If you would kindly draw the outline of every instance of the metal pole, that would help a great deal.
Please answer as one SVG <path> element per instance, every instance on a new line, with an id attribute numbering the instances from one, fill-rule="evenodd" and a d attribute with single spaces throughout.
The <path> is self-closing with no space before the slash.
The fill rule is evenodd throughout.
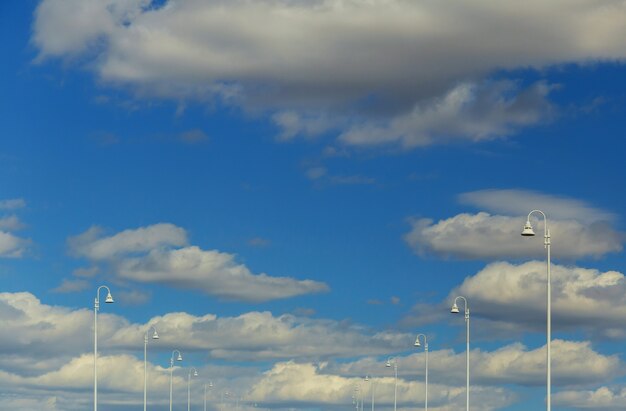
<path id="1" fill-rule="evenodd" d="M 397 409 L 397 383 L 398 371 L 397 358 L 394 358 L 395 379 L 394 390 L 394 411 L 398 410 Z"/>
<path id="2" fill-rule="evenodd" d="M 144 411 L 146 411 L 147 405 L 147 351 L 148 335 L 148 331 L 144 336 Z"/>
<path id="3" fill-rule="evenodd" d="M 469 360 L 470 350 L 470 312 L 466 302 L 465 316 L 466 324 L 466 411 L 469 411 L 470 387 L 470 364 Z"/>
<path id="4" fill-rule="evenodd" d="M 547 411 L 551 411 L 551 263 L 550 261 L 551 257 L 550 246 L 551 248 L 550 233 L 547 227 L 547 219 L 545 219 L 544 224 L 545 228 L 544 243 L 547 250 Z"/>
<path id="5" fill-rule="evenodd" d="M 97 314 L 99 307 L 99 299 L 97 294 L 96 296 L 94 306 L 94 411 L 97 411 Z"/>
<path id="6" fill-rule="evenodd" d="M 426 341 L 425 346 L 426 363 L 425 372 L 425 411 L 428 411 L 428 351 L 429 351 L 428 347 L 428 343 Z"/>
<path id="7" fill-rule="evenodd" d="M 170 398 L 169 405 L 169 410 L 172 411 L 172 389 L 173 365 L 173 353 L 172 356 L 170 363 L 170 391 L 169 400 Z"/>

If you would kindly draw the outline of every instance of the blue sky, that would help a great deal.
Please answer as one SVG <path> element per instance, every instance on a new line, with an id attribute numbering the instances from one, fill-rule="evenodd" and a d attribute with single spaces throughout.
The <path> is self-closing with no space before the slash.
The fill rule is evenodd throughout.
<path id="1" fill-rule="evenodd" d="M 555 410 L 612 410 L 626 407 L 623 346 L 626 338 L 626 310 L 623 245 L 626 198 L 622 192 L 626 94 L 622 85 L 626 5 L 623 1 L 528 2 L 523 5 L 482 1 L 467 3 L 384 1 L 268 1 L 31 0 L 0 3 L 0 23 L 3 45 L 0 110 L 0 313 L 5 331 L 0 339 L 0 397 L 13 410 L 77 410 L 92 406 L 93 300 L 98 285 L 110 285 L 117 304 L 104 306 L 99 317 L 99 403 L 104 410 L 138 410 L 143 400 L 143 333 L 155 325 L 162 338 L 149 346 L 149 408 L 167 410 L 171 351 L 179 348 L 186 359 L 175 372 L 176 406 L 184 408 L 188 367 L 195 366 L 200 374 L 192 386 L 194 408 L 201 409 L 203 383 L 214 382 L 208 405 L 216 410 L 225 391 L 240 399 L 242 408 L 350 410 L 354 386 L 359 383 L 370 397 L 364 375 L 374 375 L 378 408 L 393 409 L 393 376 L 383 364 L 390 355 L 399 358 L 399 409 L 422 409 L 424 353 L 411 347 L 418 331 L 429 335 L 429 407 L 441 411 L 463 408 L 465 397 L 463 320 L 447 313 L 456 294 L 467 296 L 472 313 L 472 410 L 541 410 L 545 394 L 545 252 L 540 238 L 519 237 L 527 213 L 535 207 L 547 212 L 553 240 L 553 406 Z"/>

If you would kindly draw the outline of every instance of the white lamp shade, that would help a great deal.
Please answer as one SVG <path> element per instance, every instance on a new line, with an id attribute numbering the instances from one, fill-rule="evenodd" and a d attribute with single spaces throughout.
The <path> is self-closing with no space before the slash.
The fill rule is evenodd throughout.
<path id="1" fill-rule="evenodd" d="M 114 300 L 110 292 L 107 295 L 106 300 L 105 298 L 105 303 L 114 303 Z"/>

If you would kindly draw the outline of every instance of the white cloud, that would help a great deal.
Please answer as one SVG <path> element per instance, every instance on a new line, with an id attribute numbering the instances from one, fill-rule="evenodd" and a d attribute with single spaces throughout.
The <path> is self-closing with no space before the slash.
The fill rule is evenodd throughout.
<path id="1" fill-rule="evenodd" d="M 0 200 L 0 210 L 13 210 L 26 207 L 26 203 L 24 199 L 18 198 L 19 199 L 14 199 Z"/>
<path id="2" fill-rule="evenodd" d="M 482 190 L 459 195 L 461 202 L 506 215 L 493 215 L 482 211 L 475 214 L 464 213 L 436 222 L 429 218 L 410 219 L 411 231 L 405 235 L 406 242 L 419 254 L 431 254 L 469 259 L 483 259 L 537 257 L 545 255 L 541 233 L 544 226 L 542 220 L 538 220 L 539 216 L 533 215 L 530 220 L 539 236 L 531 239 L 522 237 L 520 234 L 529 211 L 540 207 L 547 215 L 552 239 L 552 255 L 557 258 L 599 257 L 608 253 L 621 251 L 626 236 L 612 227 L 611 223 L 615 218 L 614 214 L 593 207 L 583 201 L 524 190 Z"/>
<path id="3" fill-rule="evenodd" d="M 474 141 L 501 137 L 538 122 L 547 106 L 547 88 L 540 84 L 516 90 L 506 87 L 511 82 L 484 82 L 492 72 L 520 69 L 541 69 L 567 63 L 622 60 L 626 55 L 626 47 L 619 39 L 625 37 L 626 6 L 618 1 L 567 0 L 496 3 L 484 0 L 450 6 L 439 2 L 326 0 L 304 1 L 277 0 L 209 2 L 199 0 L 167 1 L 163 7 L 148 7 L 149 0 L 43 0 L 36 11 L 32 43 L 39 49 L 40 57 L 83 58 L 101 80 L 130 87 L 140 94 L 176 99 L 220 100 L 255 111 L 268 112 L 280 128 L 282 139 L 313 135 L 339 128 L 344 143 L 362 145 L 390 143 L 408 147 L 458 139 Z"/>
<path id="4" fill-rule="evenodd" d="M 539 235 L 533 238 L 521 237 L 521 233 L 526 217 L 513 217 L 489 214 L 485 212 L 474 214 L 464 213 L 436 222 L 430 219 L 410 219 L 411 231 L 405 235 L 405 240 L 419 255 L 430 254 L 467 259 L 486 259 L 536 257 L 545 256 L 542 237 L 543 225 L 533 218 L 535 230 Z M 624 235 L 614 230 L 609 224 L 601 222 L 585 224 L 572 220 L 552 221 L 549 224 L 552 240 L 552 255 L 557 258 L 599 257 L 608 253 L 621 251 Z"/>
<path id="5" fill-rule="evenodd" d="M 518 330 L 543 330 L 545 326 L 546 288 L 546 263 L 542 261 L 532 261 L 517 265 L 504 262 L 492 263 L 476 274 L 465 279 L 462 284 L 451 292 L 445 305 L 449 306 L 456 295 L 462 295 L 467 298 L 473 315 L 493 322 L 494 327 L 502 326 L 506 328 L 510 325 Z M 599 270 L 553 264 L 551 268 L 552 282 L 552 325 L 554 330 L 585 330 L 594 334 L 610 338 L 625 338 L 624 327 L 626 323 L 626 281 L 622 273 L 615 271 L 600 272 Z"/>
<path id="6" fill-rule="evenodd" d="M 126 230 L 108 237 L 101 236 L 101 229 L 93 227 L 84 233 L 67 240 L 71 251 L 75 256 L 83 256 L 97 263 L 103 260 L 112 266 L 117 278 L 142 283 L 155 283 L 164 284 L 174 287 L 197 290 L 227 300 L 258 302 L 328 291 L 328 286 L 324 283 L 311 280 L 300 280 L 289 277 L 274 277 L 264 273 L 254 274 L 244 265 L 236 262 L 234 255 L 214 250 L 203 250 L 196 246 L 181 247 L 187 244 L 187 236 L 185 230 L 171 224 L 158 224 L 131 230 Z"/>
<path id="7" fill-rule="evenodd" d="M 623 410 L 626 406 L 626 388 L 611 388 L 603 386 L 595 390 L 577 391 L 563 391 L 553 394 L 553 404 L 557 406 L 569 407 L 573 409 L 590 410 Z"/>
<path id="8" fill-rule="evenodd" d="M 325 364 L 297 363 L 291 361 L 275 364 L 272 369 L 264 373 L 263 377 L 253 385 L 247 395 L 251 400 L 287 406 L 304 406 L 309 405 L 344 406 L 350 403 L 354 389 L 357 385 L 369 395 L 371 387 L 369 383 L 364 382 L 362 378 L 346 377 L 329 373 Z M 465 399 L 465 388 L 438 384 L 429 384 L 429 405 L 433 410 L 446 411 L 457 409 L 463 406 Z M 487 411 L 498 409 L 513 402 L 514 395 L 505 389 L 474 386 L 472 390 L 474 409 Z M 423 406 L 423 383 L 398 379 L 397 402 L 400 408 Z M 394 406 L 394 377 L 379 377 L 374 377 L 375 401 L 378 407 Z"/>
<path id="9" fill-rule="evenodd" d="M 12 234 L 8 232 L 0 231 L 0 258 L 4 257 L 7 258 L 19 258 L 23 256 L 27 249 L 29 244 L 30 244 L 30 240 L 19 237 Z"/>
<path id="10" fill-rule="evenodd" d="M 135 253 L 148 251 L 159 247 L 176 246 L 182 246 L 187 244 L 187 235 L 184 229 L 178 227 L 171 224 L 161 223 L 142 228 L 125 230 L 112 236 L 103 237 L 101 228 L 95 226 L 83 233 L 77 236 L 68 238 L 68 243 L 71 253 L 76 256 L 83 257 L 96 261 L 109 259 L 121 254 Z"/>
<path id="11" fill-rule="evenodd" d="M 406 333 L 378 332 L 362 326 L 339 321 L 298 317 L 290 314 L 274 315 L 269 312 L 249 312 L 237 316 L 221 317 L 211 314 L 196 316 L 185 313 L 170 313 L 152 318 L 145 324 L 132 324 L 125 318 L 115 314 L 125 302 L 120 294 L 112 288 L 116 303 L 101 309 L 98 318 L 99 347 L 105 352 L 130 350 L 135 352 L 142 344 L 142 337 L 151 324 L 158 329 L 160 337 L 157 348 L 175 346 L 184 351 L 209 353 L 211 357 L 238 361 L 245 360 L 260 361 L 292 358 L 313 359 L 385 354 L 404 347 L 411 338 Z M 93 309 L 74 309 L 44 304 L 30 293 L 0 293 L 0 317 L 5 331 L 0 337 L 0 369 L 18 371 L 25 374 L 47 372 L 74 357 L 92 351 L 93 323 Z"/>
<path id="12" fill-rule="evenodd" d="M 511 189 L 489 189 L 464 193 L 458 196 L 461 203 L 475 206 L 483 210 L 507 215 L 526 216 L 531 210 L 540 209 L 546 213 L 549 221 L 553 219 L 562 220 L 575 220 L 587 223 L 591 223 L 599 221 L 611 221 L 615 220 L 615 214 L 595 207 L 583 201 L 567 197 L 545 194 L 529 190 Z"/>
<path id="13" fill-rule="evenodd" d="M 228 300 L 233 300 L 257 302 L 290 297 L 305 294 L 328 291 L 328 286 L 323 283 L 310 280 L 298 280 L 287 277 L 273 277 L 263 273 L 253 275 L 245 265 L 236 263 L 233 255 L 213 250 L 206 251 L 194 246 L 173 250 L 153 250 L 145 256 L 134 258 L 128 258 L 121 260 L 117 266 L 119 277 L 143 283 L 162 283 L 175 287 L 193 289 Z"/>
<path id="14" fill-rule="evenodd" d="M 491 351 L 486 351 L 476 348 L 470 349 L 470 363 L 471 381 L 478 386 L 499 386 L 505 384 L 513 384 L 530 387 L 545 385 L 545 370 L 546 350 L 545 346 L 532 349 L 520 343 L 514 343 Z M 606 381 L 624 374 L 623 365 L 617 355 L 603 355 L 592 349 L 591 344 L 586 341 L 567 341 L 556 339 L 552 341 L 552 373 L 554 386 L 578 386 L 582 384 L 592 384 L 598 381 Z M 429 357 L 429 380 L 437 384 L 463 386 L 466 377 L 465 370 L 465 351 L 457 353 L 450 349 L 436 349 L 436 344 L 431 341 Z M 333 363 L 327 367 L 326 372 L 340 375 L 389 375 L 389 371 L 385 371 L 384 363 L 369 357 L 349 363 Z M 398 375 L 408 381 L 423 380 L 424 376 L 425 353 L 419 349 L 419 353 L 398 357 Z"/>

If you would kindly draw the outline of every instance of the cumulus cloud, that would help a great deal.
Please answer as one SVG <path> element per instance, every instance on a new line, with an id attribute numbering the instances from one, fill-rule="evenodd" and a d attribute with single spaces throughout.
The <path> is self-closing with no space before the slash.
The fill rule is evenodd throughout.
<path id="1" fill-rule="evenodd" d="M 542 386 L 545 382 L 545 346 L 532 349 L 520 343 L 514 343 L 489 351 L 474 348 L 470 350 L 470 361 L 471 377 L 474 384 L 485 386 L 496 386 L 504 384 L 514 384 L 527 387 Z M 553 386 L 574 386 L 608 380 L 623 375 L 623 365 L 617 355 L 603 355 L 594 350 L 589 341 L 568 341 L 556 339 L 552 343 L 552 364 Z M 462 387 L 465 381 L 465 351 L 457 353 L 450 349 L 435 349 L 436 345 L 431 344 L 429 356 L 429 380 L 442 385 L 450 384 Z M 326 372 L 339 375 L 352 376 L 371 374 L 378 375 L 384 372 L 384 364 L 374 358 L 364 358 L 350 363 L 333 363 L 327 367 Z M 398 375 L 407 381 L 420 380 L 424 378 L 425 353 L 421 352 L 398 358 Z"/>
<path id="2" fill-rule="evenodd" d="M 145 324 L 132 324 L 125 318 L 116 314 L 118 304 L 124 304 L 123 295 L 119 295 L 113 288 L 116 304 L 106 306 L 107 310 L 101 310 L 98 317 L 99 346 L 106 351 L 135 351 L 142 345 L 144 332 L 151 326 L 157 327 L 161 339 L 155 348 L 175 346 L 185 351 L 209 353 L 211 357 L 237 361 L 244 360 L 260 361 L 292 358 L 317 359 L 385 354 L 404 347 L 411 338 L 406 333 L 376 332 L 366 327 L 346 322 L 295 316 L 290 314 L 274 315 L 269 312 L 250 312 L 235 316 L 219 317 L 213 314 L 196 316 L 186 313 L 170 313 L 152 318 Z M 18 370 L 22 373 L 36 373 L 57 367 L 80 353 L 90 352 L 92 345 L 93 309 L 74 309 L 44 304 L 31 293 L 0 293 L 0 315 L 5 331 L 0 337 L 0 370 Z M 22 362 L 18 359 L 28 357 L 30 361 Z"/>
<path id="3" fill-rule="evenodd" d="M 162 283 L 173 287 L 193 289 L 228 300 L 258 302 L 291 297 L 304 294 L 328 291 L 328 286 L 323 283 L 311 280 L 299 280 L 287 277 L 273 277 L 263 273 L 254 275 L 245 265 L 236 263 L 234 255 L 213 250 L 205 251 L 195 246 L 191 246 L 180 249 L 172 250 L 153 250 L 145 256 L 134 258 L 127 258 L 119 262 L 117 268 L 120 277 L 143 283 Z"/>
<path id="4" fill-rule="evenodd" d="M 558 392 L 553 395 L 553 405 L 568 407 L 573 409 L 588 410 L 623 410 L 626 406 L 626 388 L 612 388 L 603 386 L 595 390 L 576 391 L 572 390 Z"/>
<path id="5" fill-rule="evenodd" d="M 300 280 L 289 277 L 274 277 L 264 273 L 255 274 L 246 266 L 237 262 L 234 255 L 214 250 L 203 250 L 196 246 L 187 246 L 187 236 L 185 230 L 171 224 L 158 224 L 150 226 L 128 230 L 109 236 L 103 236 L 101 228 L 93 227 L 83 233 L 68 240 L 70 251 L 76 256 L 87 258 L 96 263 L 103 261 L 111 265 L 119 278 L 140 283 L 159 283 L 174 287 L 197 290 L 227 300 L 258 302 L 328 291 L 328 286 L 324 283 L 311 280 Z"/>
<path id="6" fill-rule="evenodd" d="M 506 262 L 498 262 L 490 264 L 473 276 L 468 276 L 461 285 L 453 289 L 445 302 L 437 310 L 445 316 L 455 296 L 462 295 L 467 298 L 473 317 L 490 323 L 481 325 L 505 331 L 512 335 L 525 331 L 541 331 L 545 328 L 546 286 L 546 261 L 531 261 L 521 264 L 513 264 Z M 603 272 L 593 269 L 553 264 L 551 268 L 552 284 L 552 327 L 556 330 L 584 331 L 605 338 L 625 338 L 624 330 L 626 323 L 626 280 L 621 272 L 613 271 Z M 417 305 L 416 310 L 428 312 L 434 308 Z M 422 319 L 431 321 L 440 319 L 436 316 Z M 416 320 L 406 319 L 409 323 Z"/>
<path id="7" fill-rule="evenodd" d="M 280 129 L 280 139 L 291 139 L 298 135 L 309 136 L 337 129 L 341 142 L 350 145 L 392 144 L 409 147 L 459 140 L 479 141 L 507 136 L 517 129 L 543 121 L 550 85 L 511 86 L 512 81 L 486 81 L 492 73 L 525 68 L 541 69 L 567 63 L 620 60 L 626 57 L 626 47 L 618 40 L 626 35 L 622 22 L 626 17 L 626 5 L 620 1 L 564 0 L 498 4 L 484 0 L 450 6 L 440 3 L 399 0 L 347 1 L 343 0 L 287 1 L 262 0 L 254 2 L 242 0 L 208 2 L 199 0 L 167 1 L 163 4 L 147 0 L 42 0 L 36 11 L 32 42 L 39 49 L 39 60 L 55 57 L 88 63 L 100 80 L 132 88 L 139 94 L 176 99 L 218 100 L 254 111 L 267 112 Z"/>
<path id="8" fill-rule="evenodd" d="M 373 374 L 377 404 L 389 406 L 393 403 L 394 378 L 376 356 L 386 356 L 410 346 L 412 335 L 389 332 L 376 334 L 364 327 L 331 320 L 317 320 L 289 315 L 274 316 L 266 312 L 252 312 L 233 317 L 220 317 L 210 314 L 196 316 L 184 313 L 172 313 L 152 318 L 145 324 L 132 324 L 118 315 L 101 312 L 99 319 L 99 384 L 102 389 L 101 404 L 115 404 L 123 410 L 135 408 L 141 403 L 143 368 L 142 348 L 143 336 L 151 324 L 157 327 L 161 338 L 149 347 L 148 378 L 151 403 L 166 405 L 169 382 L 168 362 L 172 347 L 180 348 L 185 360 L 174 371 L 174 388 L 177 399 L 185 395 L 187 369 L 201 353 L 221 359 L 224 365 L 197 366 L 203 380 L 213 380 L 217 391 L 227 389 L 251 402 L 285 408 L 311 405 L 331 410 L 339 404 L 348 404 L 355 384 L 360 383 L 363 389 L 370 388 L 361 380 L 365 374 Z M 73 309 L 43 304 L 30 293 L 2 293 L 0 297 L 0 315 L 5 331 L 0 338 L 0 383 L 28 404 L 54 402 L 60 410 L 72 411 L 87 408 L 92 381 L 93 364 L 91 332 L 93 313 L 90 309 Z M 487 352 L 473 347 L 471 354 L 473 377 L 472 395 L 483 410 L 493 410 L 512 404 L 517 399 L 509 390 L 496 387 L 502 383 L 529 386 L 541 385 L 544 377 L 544 347 L 530 349 L 518 343 Z M 553 344 L 553 382 L 559 386 L 576 386 L 621 375 L 622 363 L 616 355 L 602 355 L 592 349 L 590 343 L 556 340 Z M 430 362 L 430 398 L 434 410 L 447 411 L 462 407 L 464 399 L 464 353 L 438 349 L 431 343 Z M 420 352 L 399 357 L 398 401 L 404 407 L 421 406 L 423 399 L 423 375 L 424 353 Z M 202 398 L 202 384 L 193 383 L 194 399 Z M 243 367 L 235 365 L 243 360 L 258 360 L 254 366 Z M 214 392 L 208 396 L 214 401 L 220 400 Z"/>
<path id="9" fill-rule="evenodd" d="M 103 230 L 95 225 L 82 234 L 68 238 L 68 245 L 71 253 L 76 256 L 83 257 L 96 261 L 109 259 L 121 254 L 144 252 L 160 247 L 175 246 L 182 246 L 187 244 L 187 235 L 184 229 L 171 224 L 161 223 L 142 228 L 125 230 L 111 236 L 103 236 Z"/>
<path id="10" fill-rule="evenodd" d="M 485 190 L 462 194 L 460 198 L 462 202 L 511 215 L 493 215 L 483 211 L 476 213 L 464 213 L 436 222 L 429 218 L 410 219 L 411 231 L 404 236 L 406 241 L 418 254 L 428 254 L 469 259 L 483 259 L 537 257 L 545 255 L 542 239 L 525 239 L 520 234 L 528 212 L 541 206 L 548 215 L 548 225 L 551 231 L 553 256 L 568 259 L 590 256 L 599 257 L 608 253 L 622 251 L 625 235 L 612 227 L 613 214 L 592 207 L 582 201 L 521 190 Z M 533 215 L 531 221 L 540 237 L 543 230 L 543 222 Z"/>
<path id="11" fill-rule="evenodd" d="M 362 377 L 346 377 L 327 372 L 326 364 L 298 363 L 292 362 L 276 363 L 273 368 L 264 373 L 263 377 L 251 387 L 247 395 L 251 400 L 272 404 L 282 404 L 294 406 L 318 405 L 335 406 L 349 404 L 356 385 L 369 394 L 372 385 L 363 381 Z M 445 411 L 457 409 L 463 406 L 465 399 L 465 388 L 438 384 L 429 384 L 429 405 L 434 410 Z M 515 398 L 513 394 L 505 389 L 474 386 L 472 390 L 476 410 L 494 410 L 511 404 Z M 423 383 L 398 379 L 397 396 L 398 405 L 402 407 L 418 407 L 423 404 Z M 393 377 L 377 377 L 372 379 L 378 406 L 392 406 L 394 401 L 394 389 L 395 381 Z"/>

